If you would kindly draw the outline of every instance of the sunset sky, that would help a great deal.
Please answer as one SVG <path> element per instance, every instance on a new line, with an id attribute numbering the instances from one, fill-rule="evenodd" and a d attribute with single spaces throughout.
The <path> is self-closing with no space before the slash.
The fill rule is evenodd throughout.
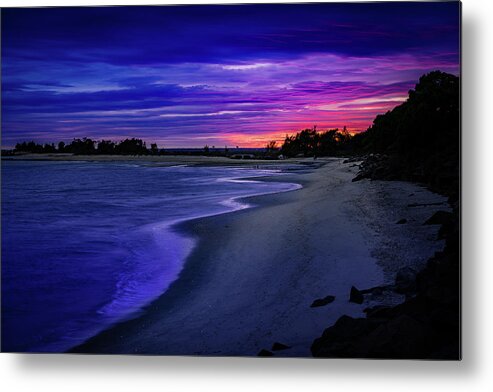
<path id="1" fill-rule="evenodd" d="M 347 127 L 351 131 L 366 130 L 375 116 L 401 103 L 422 74 L 437 69 L 459 75 L 459 2 L 421 3 L 407 3 L 204 6 L 2 9 L 2 147 L 10 147 L 21 141 L 54 142 L 81 137 L 118 140 L 127 137 L 137 137 L 164 147 L 202 147 L 206 144 L 220 146 L 262 147 L 270 140 L 282 140 L 285 135 L 315 125 L 319 129 Z"/>

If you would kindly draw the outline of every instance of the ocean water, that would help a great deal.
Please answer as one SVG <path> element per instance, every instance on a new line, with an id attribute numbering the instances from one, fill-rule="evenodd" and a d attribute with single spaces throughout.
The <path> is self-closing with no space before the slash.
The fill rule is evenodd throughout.
<path id="1" fill-rule="evenodd" d="M 173 229 L 175 224 L 189 219 L 222 213 L 248 207 L 240 198 L 245 196 L 286 191 L 300 188 L 298 184 L 260 181 L 250 178 L 271 175 L 282 175 L 281 171 L 226 167 L 148 166 L 125 163 L 53 162 L 2 161 L 2 351 L 58 352 L 67 350 L 115 323 L 138 314 L 143 307 L 163 293 L 178 276 L 188 255 L 195 244 L 193 239 Z"/>

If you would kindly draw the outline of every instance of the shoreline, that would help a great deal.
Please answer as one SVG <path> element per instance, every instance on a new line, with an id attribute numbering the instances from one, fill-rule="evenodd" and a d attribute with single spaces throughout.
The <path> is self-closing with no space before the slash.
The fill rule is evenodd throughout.
<path id="1" fill-rule="evenodd" d="M 128 165 L 124 163 L 66 163 L 58 162 L 53 165 L 68 168 L 74 165 L 79 168 L 77 173 L 85 172 L 89 168 L 129 167 L 124 171 L 130 178 L 132 173 L 149 173 L 147 179 L 159 178 L 166 183 L 168 174 L 172 176 L 185 173 L 193 179 L 191 186 L 185 187 L 185 198 L 191 198 L 186 204 L 189 208 L 178 205 L 171 210 L 163 201 L 156 203 L 155 213 L 145 214 L 150 210 L 140 210 L 142 215 L 140 224 L 134 228 L 120 230 L 122 239 L 119 246 L 116 242 L 107 250 L 111 257 L 111 251 L 118 251 L 121 246 L 130 252 L 125 253 L 132 259 L 127 270 L 122 269 L 113 277 L 103 274 L 100 278 L 105 280 L 109 295 L 102 297 L 89 309 L 85 318 L 81 316 L 80 328 L 72 332 L 70 321 L 74 317 L 66 317 L 62 325 L 67 325 L 69 331 L 23 347 L 10 346 L 8 350 L 20 349 L 35 352 L 60 352 L 82 343 L 92 336 L 121 322 L 138 316 L 146 306 L 164 293 L 172 281 L 176 279 L 195 243 L 189 236 L 179 232 L 174 226 L 193 219 L 202 218 L 235 211 L 250 206 L 237 199 L 247 196 L 255 196 L 297 189 L 299 184 L 285 183 L 281 171 L 264 167 L 258 170 L 247 167 L 188 167 L 179 169 L 150 166 L 140 163 Z M 29 163 L 15 162 L 8 167 L 21 167 L 37 168 L 43 172 L 53 164 L 34 162 Z M 139 195 L 159 197 L 163 192 L 159 181 L 153 181 L 158 186 L 140 193 Z M 201 173 L 208 173 L 210 180 L 204 189 L 200 184 Z M 77 315 L 78 306 L 70 306 L 68 311 Z M 273 176 L 272 182 L 260 181 L 267 176 Z M 294 170 L 304 170 L 300 166 L 288 168 Z M 125 203 L 117 193 L 119 203 Z M 113 222 L 114 229 L 121 226 Z M 164 177 L 155 174 L 165 172 Z M 193 184 L 197 178 L 197 189 Z M 245 184 L 233 184 L 236 182 L 245 182 Z M 46 185 L 51 188 L 49 180 Z"/>
<path id="2" fill-rule="evenodd" d="M 431 239 L 436 233 L 436 228 L 422 226 L 423 221 L 443 206 L 409 208 L 410 201 L 444 201 L 442 197 L 411 183 L 371 181 L 351 183 L 356 171 L 352 165 L 343 164 L 341 159 L 331 159 L 312 171 L 276 176 L 273 181 L 304 183 L 298 191 L 247 197 L 256 207 L 180 223 L 177 229 L 198 240 L 179 277 L 164 294 L 144 309 L 141 316 L 120 323 L 70 350 L 75 353 L 120 353 L 182 355 L 255 355 L 262 349 L 269 349 L 274 342 L 281 342 L 292 348 L 275 353 L 280 356 L 309 356 L 311 342 L 343 314 L 361 316 L 365 307 L 386 301 L 402 301 L 402 298 L 371 298 L 362 305 L 347 302 L 351 285 L 361 288 L 373 287 L 390 281 L 397 269 L 409 264 L 418 269 L 442 244 Z M 333 294 L 337 299 L 331 304 L 318 308 L 309 308 L 313 300 Z M 408 213 L 409 225 L 395 225 L 395 214 Z M 420 252 L 410 259 L 409 250 L 415 251 L 418 240 Z M 404 240 L 417 230 L 421 233 L 413 239 Z M 360 211 L 351 222 L 347 218 L 356 212 Z M 375 215 L 383 214 L 375 226 Z M 410 197 L 410 189 L 416 194 Z"/>
<path id="3" fill-rule="evenodd" d="M 127 155 L 81 155 L 59 154 L 24 154 L 26 155 L 6 156 L 1 156 L 1 161 L 30 161 L 53 162 L 127 162 L 159 165 L 166 166 L 180 165 L 195 166 L 283 166 L 291 164 L 305 164 L 317 161 L 312 158 L 293 158 L 278 160 L 272 159 L 235 159 L 224 156 L 184 155 L 143 155 L 139 156 Z"/>

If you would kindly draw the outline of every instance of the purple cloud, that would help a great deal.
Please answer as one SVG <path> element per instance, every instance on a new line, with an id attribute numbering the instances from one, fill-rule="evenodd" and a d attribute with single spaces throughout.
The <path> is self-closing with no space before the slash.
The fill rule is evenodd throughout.
<path id="1" fill-rule="evenodd" d="M 365 130 L 378 113 L 384 112 L 401 102 L 422 74 L 436 69 L 459 74 L 459 5 L 455 3 L 412 3 L 348 4 L 226 6 L 10 9 L 2 11 L 2 138 L 5 148 L 26 139 L 48 142 L 86 136 L 96 138 L 140 137 L 164 146 L 201 146 L 205 144 L 262 145 L 271 138 L 282 139 L 284 135 L 317 124 L 319 129 L 346 126 L 352 130 Z"/>

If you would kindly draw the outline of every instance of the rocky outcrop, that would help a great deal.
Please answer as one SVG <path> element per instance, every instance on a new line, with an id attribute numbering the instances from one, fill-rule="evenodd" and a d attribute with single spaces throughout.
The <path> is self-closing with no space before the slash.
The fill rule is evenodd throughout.
<path id="1" fill-rule="evenodd" d="M 445 211 L 438 211 L 430 217 L 424 224 L 427 225 L 447 225 L 453 222 L 453 215 L 451 212 Z"/>
<path id="2" fill-rule="evenodd" d="M 356 176 L 352 181 L 355 182 L 365 179 L 376 180 L 399 180 L 415 182 L 425 185 L 435 192 L 449 196 L 451 203 L 455 203 L 459 198 L 459 175 L 458 164 L 455 157 L 449 158 L 450 162 L 441 170 L 427 170 L 424 168 L 417 168 L 411 165 L 406 165 L 398 156 L 385 154 L 372 153 L 360 158 L 359 171 Z"/>
<path id="3" fill-rule="evenodd" d="M 360 161 L 358 175 L 352 180 L 397 180 L 417 182 L 442 195 L 446 195 L 453 212 L 439 211 L 423 224 L 441 225 L 438 238 L 447 241 L 444 250 L 431 257 L 422 271 L 401 270 L 397 275 L 392 290 L 405 295 L 407 299 L 402 304 L 392 307 L 375 307 L 366 310 L 366 318 L 341 317 L 335 324 L 324 331 L 323 335 L 314 341 L 311 349 L 315 357 L 460 359 L 460 164 L 460 81 L 458 77 L 437 70 L 421 77 L 414 90 L 409 90 L 409 99 L 385 114 L 376 117 L 371 127 L 364 133 L 353 138 L 358 154 L 352 162 Z M 366 290 L 353 293 L 361 304 Z M 408 208 L 420 208 L 423 204 L 408 204 Z M 361 152 L 369 152 L 363 158 Z M 438 205 L 445 203 L 432 203 Z"/>
<path id="4" fill-rule="evenodd" d="M 379 154 L 369 154 L 365 156 L 359 167 L 360 170 L 357 175 L 352 181 L 354 182 L 359 181 L 363 179 L 367 179 L 394 180 L 398 178 L 399 174 L 392 168 L 394 167 L 389 164 L 390 158 L 387 154 Z"/>
<path id="5" fill-rule="evenodd" d="M 394 291 L 398 293 L 403 294 L 413 293 L 416 288 L 416 277 L 417 273 L 413 268 L 409 267 L 404 267 L 398 271 L 395 278 Z"/>
<path id="6" fill-rule="evenodd" d="M 366 318 L 353 318 L 343 315 L 335 324 L 324 331 L 323 335 L 314 341 L 311 348 L 312 354 L 317 357 L 370 358 L 437 359 L 460 360 L 460 281 L 459 216 L 458 209 L 454 209 L 448 224 L 442 226 L 442 234 L 446 241 L 445 249 L 441 252 L 437 252 L 427 263 L 426 267 L 418 273 L 409 269 L 403 269 L 397 274 L 393 290 L 406 294 L 407 298 L 402 304 L 392 307 L 378 307 L 366 309 Z"/>

